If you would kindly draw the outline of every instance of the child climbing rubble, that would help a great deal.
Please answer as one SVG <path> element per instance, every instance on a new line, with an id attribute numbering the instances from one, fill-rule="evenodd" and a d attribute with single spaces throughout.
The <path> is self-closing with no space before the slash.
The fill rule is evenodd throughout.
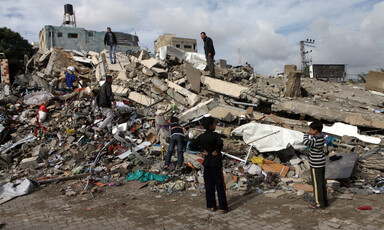
<path id="1" fill-rule="evenodd" d="M 171 130 L 170 143 L 167 154 L 165 160 L 164 169 L 166 169 L 169 167 L 171 158 L 175 145 L 177 145 L 178 169 L 179 168 L 180 169 L 182 167 L 184 159 L 183 155 L 184 141 L 184 131 L 183 129 L 178 122 L 178 118 L 174 116 L 173 115 L 170 119 L 170 128 Z"/>

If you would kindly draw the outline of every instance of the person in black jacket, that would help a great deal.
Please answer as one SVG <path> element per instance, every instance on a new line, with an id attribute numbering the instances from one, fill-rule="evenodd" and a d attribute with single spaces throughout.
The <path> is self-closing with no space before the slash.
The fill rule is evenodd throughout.
<path id="1" fill-rule="evenodd" d="M 164 169 L 168 168 L 170 163 L 171 157 L 176 143 L 177 147 L 178 166 L 179 170 L 182 166 L 184 159 L 183 160 L 184 136 L 184 131 L 183 129 L 178 122 L 178 121 L 177 117 L 172 116 L 170 119 L 171 124 L 170 126 L 171 130 L 170 143 L 166 157 L 164 167 Z"/>
<path id="2" fill-rule="evenodd" d="M 214 77 L 215 77 L 214 59 L 215 51 L 212 39 L 210 37 L 206 36 L 206 34 L 205 32 L 201 32 L 201 38 L 203 39 L 204 43 L 204 47 L 205 55 L 207 62 L 208 68 L 210 72 L 209 76 Z"/>
<path id="3" fill-rule="evenodd" d="M 114 99 L 114 95 L 113 95 L 111 86 L 113 81 L 112 76 L 108 75 L 107 75 L 105 83 L 101 86 L 95 100 L 96 104 L 96 105 L 100 107 L 102 113 L 106 118 L 101 124 L 98 129 L 99 131 L 105 128 L 106 127 L 108 127 L 108 129 L 111 129 L 112 125 L 112 120 L 114 115 L 112 111 L 112 102 L 115 106 L 116 103 Z"/>
<path id="4" fill-rule="evenodd" d="M 226 213 L 228 210 L 228 205 L 226 197 L 225 186 L 222 167 L 222 154 L 223 142 L 218 133 L 214 132 L 216 128 L 216 123 L 213 117 L 205 117 L 202 121 L 204 128 L 207 130 L 190 143 L 189 147 L 194 150 L 198 149 L 204 152 L 204 159 L 203 163 L 204 167 L 204 179 L 206 194 L 206 204 L 207 208 L 211 211 L 215 211 L 217 207 L 216 205 L 215 192 L 215 188 L 218 195 L 219 204 L 219 208 L 221 213 Z"/>
<path id="5" fill-rule="evenodd" d="M 107 33 L 105 34 L 104 41 L 104 47 L 105 49 L 107 44 L 108 45 L 109 55 L 111 63 L 112 64 L 116 64 L 116 54 L 115 49 L 116 51 L 117 40 L 115 34 L 112 32 L 110 27 L 107 28 Z M 112 58 L 112 54 L 113 56 L 113 61 Z"/>

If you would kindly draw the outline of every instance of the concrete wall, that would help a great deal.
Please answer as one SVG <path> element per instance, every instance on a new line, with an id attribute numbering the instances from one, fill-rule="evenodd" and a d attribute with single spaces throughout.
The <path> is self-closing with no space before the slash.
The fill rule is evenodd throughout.
<path id="1" fill-rule="evenodd" d="M 154 48 L 155 54 L 159 48 L 165 46 L 172 46 L 183 50 L 189 52 L 197 52 L 197 40 L 195 39 L 184 38 L 176 37 L 176 35 L 174 34 L 170 34 L 166 33 L 162 35 L 159 38 L 154 41 Z"/>
<path id="2" fill-rule="evenodd" d="M 384 72 L 374 71 L 369 71 L 368 75 L 366 79 L 365 88 L 365 90 L 371 90 L 384 93 Z"/>
<path id="3" fill-rule="evenodd" d="M 297 71 L 297 66 L 295 65 L 285 65 L 284 68 L 284 76 L 287 77 L 288 77 L 290 72 L 294 72 Z"/>
<path id="4" fill-rule="evenodd" d="M 48 50 L 52 47 L 58 47 L 63 49 L 76 50 L 80 50 L 100 52 L 104 49 L 104 37 L 106 32 L 100 32 L 89 30 L 83 28 L 67 27 L 63 27 L 47 25 L 40 31 L 39 38 L 39 49 L 44 50 Z M 125 53 L 131 51 L 136 51 L 140 50 L 138 43 L 139 40 L 137 36 L 125 33 L 118 32 L 114 32 L 117 38 L 118 45 L 115 51 Z"/>

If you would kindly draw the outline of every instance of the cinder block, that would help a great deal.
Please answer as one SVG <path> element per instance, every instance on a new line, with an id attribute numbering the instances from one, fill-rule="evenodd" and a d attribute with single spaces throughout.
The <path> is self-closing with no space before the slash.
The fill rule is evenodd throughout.
<path id="1" fill-rule="evenodd" d="M 22 160 L 20 164 L 21 168 L 25 169 L 26 168 L 31 168 L 33 169 L 38 167 L 38 165 L 41 161 L 40 157 L 38 156 L 33 156 L 35 157 L 26 158 Z"/>

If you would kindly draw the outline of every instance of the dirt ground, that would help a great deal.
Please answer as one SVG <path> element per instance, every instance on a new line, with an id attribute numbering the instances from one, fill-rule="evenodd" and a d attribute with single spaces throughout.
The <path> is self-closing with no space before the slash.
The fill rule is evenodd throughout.
<path id="1" fill-rule="evenodd" d="M 205 209 L 205 203 L 204 190 L 188 190 L 169 195 L 165 192 L 154 191 L 148 186 L 139 190 L 131 189 L 124 185 L 101 188 L 100 192 L 94 194 L 93 199 L 90 193 L 74 196 L 61 195 L 60 191 L 68 185 L 66 183 L 49 185 L 44 188 L 38 189 L 25 196 L 16 198 L 0 206 L 0 220 L 4 229 L 87 229 L 91 228 L 96 229 L 384 229 L 384 196 L 380 195 L 361 196 L 355 195 L 344 198 L 330 198 L 330 207 L 324 210 L 312 210 L 307 207 L 308 203 L 300 196 L 280 191 L 273 193 L 260 194 L 256 192 L 241 193 L 237 191 L 227 191 L 230 208 L 230 212 L 226 214 L 213 213 Z M 372 206 L 372 210 L 358 210 L 357 208 L 364 205 Z"/>

